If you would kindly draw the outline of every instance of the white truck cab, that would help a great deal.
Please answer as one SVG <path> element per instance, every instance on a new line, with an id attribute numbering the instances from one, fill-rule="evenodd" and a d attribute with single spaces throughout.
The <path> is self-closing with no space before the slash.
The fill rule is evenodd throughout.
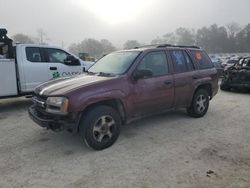
<path id="1" fill-rule="evenodd" d="M 42 45 L 26 44 L 18 44 L 16 47 L 16 59 L 19 70 L 20 81 L 20 85 L 23 92 L 32 92 L 36 86 L 46 81 L 60 77 L 65 77 L 77 75 L 85 72 L 92 64 L 91 62 L 84 62 L 80 59 L 72 54 L 60 48 L 56 47 Z M 76 59 L 72 61 L 67 61 L 68 56 Z"/>
<path id="2" fill-rule="evenodd" d="M 25 95 L 33 92 L 36 86 L 47 81 L 61 77 L 67 77 L 76 75 L 84 73 L 94 62 L 89 62 L 83 61 L 78 57 L 63 49 L 56 47 L 44 45 L 30 44 L 17 44 L 13 49 L 13 58 L 7 53 L 10 49 L 8 45 L 1 41 L 2 40 L 7 39 L 0 36 L 0 93 L 0 98 L 11 96 L 16 96 Z"/>

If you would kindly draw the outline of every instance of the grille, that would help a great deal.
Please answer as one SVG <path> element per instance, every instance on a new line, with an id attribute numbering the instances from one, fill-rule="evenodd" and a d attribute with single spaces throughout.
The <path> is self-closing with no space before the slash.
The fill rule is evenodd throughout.
<path id="1" fill-rule="evenodd" d="M 32 100 L 36 107 L 37 108 L 41 110 L 45 110 L 46 106 L 46 102 L 47 98 L 46 96 L 43 96 L 35 94 L 32 98 Z"/>
<path id="2" fill-rule="evenodd" d="M 35 97 L 40 100 L 44 102 L 47 100 L 47 96 L 37 95 L 39 94 L 34 94 L 34 98 Z"/>

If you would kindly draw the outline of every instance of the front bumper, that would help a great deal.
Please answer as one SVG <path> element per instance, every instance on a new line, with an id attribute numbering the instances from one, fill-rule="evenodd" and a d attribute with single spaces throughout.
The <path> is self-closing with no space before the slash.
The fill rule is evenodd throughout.
<path id="1" fill-rule="evenodd" d="M 224 80 L 222 80 L 221 85 L 225 85 L 229 87 L 236 88 L 243 88 L 250 89 L 250 82 L 245 83 L 247 82 L 235 82 Z"/>
<path id="2" fill-rule="evenodd" d="M 227 83 L 228 86 L 234 88 L 243 88 L 250 89 L 250 83 Z"/>
<path id="3" fill-rule="evenodd" d="M 51 114 L 37 110 L 35 105 L 32 105 L 28 110 L 29 115 L 32 120 L 40 126 L 44 128 L 50 129 L 57 132 L 60 131 L 67 129 L 68 130 L 72 132 L 76 132 L 77 130 L 78 121 L 77 121 L 72 118 L 68 116 L 62 116 Z"/>

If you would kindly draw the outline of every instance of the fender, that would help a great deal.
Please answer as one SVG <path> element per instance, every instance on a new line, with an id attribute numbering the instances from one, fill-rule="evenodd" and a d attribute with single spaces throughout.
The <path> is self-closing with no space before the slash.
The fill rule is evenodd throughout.
<path id="1" fill-rule="evenodd" d="M 210 77 L 206 77 L 199 79 L 195 84 L 195 89 L 193 91 L 193 96 L 194 94 L 199 87 L 203 85 L 208 85 L 212 88 L 210 89 L 214 89 L 212 87 L 213 83 L 212 85 L 212 78 Z M 210 96 L 212 94 L 211 92 Z"/>
<path id="2" fill-rule="evenodd" d="M 209 84 L 212 85 L 212 81 L 211 77 L 204 77 L 206 78 L 202 78 L 197 81 L 195 85 L 195 90 L 194 91 L 201 85 Z"/>
<path id="3" fill-rule="evenodd" d="M 124 106 L 124 110 L 126 111 L 128 105 L 127 104 L 126 99 L 126 95 L 123 91 L 119 90 L 111 90 L 107 91 L 95 93 L 94 95 L 85 96 L 82 101 L 80 97 L 79 100 L 77 104 L 77 106 L 71 106 L 70 111 L 74 113 L 75 112 L 82 112 L 89 106 L 96 103 L 108 100 L 118 99 L 122 102 Z"/>

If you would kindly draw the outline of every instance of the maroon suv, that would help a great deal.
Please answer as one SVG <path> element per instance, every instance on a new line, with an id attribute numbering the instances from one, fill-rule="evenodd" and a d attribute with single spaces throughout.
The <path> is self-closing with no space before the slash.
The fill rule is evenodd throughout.
<path id="1" fill-rule="evenodd" d="M 120 126 L 146 116 L 178 108 L 186 108 L 189 115 L 193 117 L 201 117 L 205 115 L 208 109 L 209 102 L 218 91 L 218 77 L 217 72 L 205 51 L 195 46 L 183 46 L 161 45 L 120 51 L 109 54 L 104 57 L 97 62 L 88 70 L 87 74 L 69 78 L 62 78 L 45 83 L 35 89 L 35 93 L 32 99 L 34 103 L 29 109 L 30 117 L 41 126 L 54 131 L 58 131 L 66 129 L 72 132 L 79 132 L 82 138 L 88 146 L 96 150 L 100 150 L 111 146 L 118 138 L 120 131 Z"/>

